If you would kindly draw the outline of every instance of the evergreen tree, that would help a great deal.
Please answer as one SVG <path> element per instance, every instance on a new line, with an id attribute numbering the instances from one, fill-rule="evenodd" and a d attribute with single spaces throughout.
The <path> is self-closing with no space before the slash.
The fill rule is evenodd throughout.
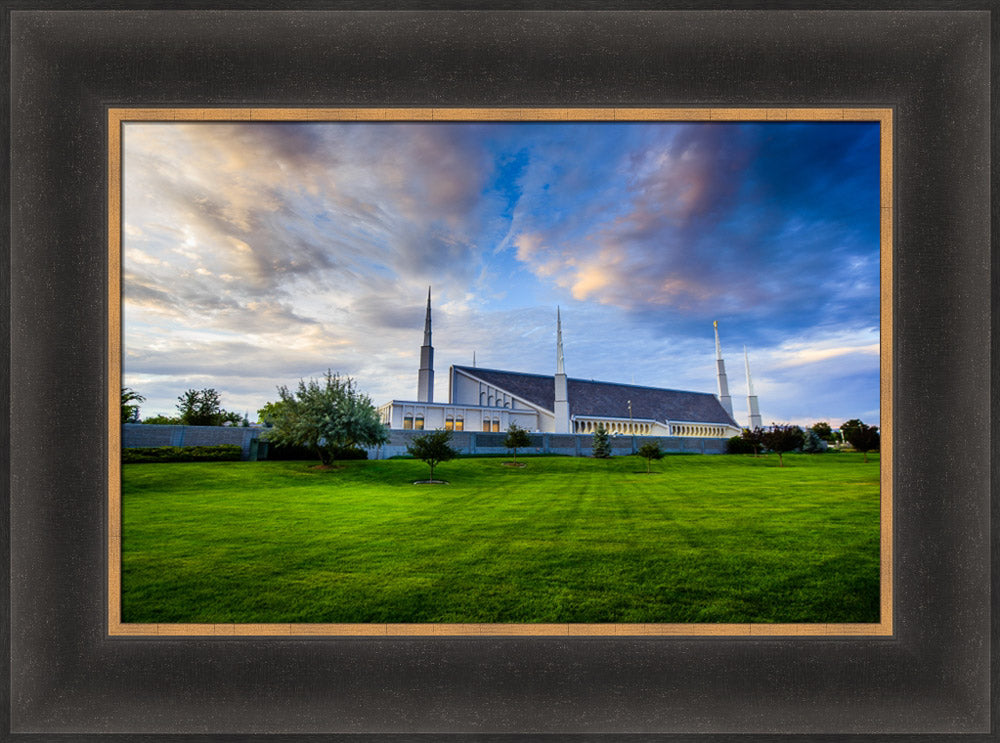
<path id="1" fill-rule="evenodd" d="M 611 458 L 611 447 L 609 435 L 603 424 L 598 424 L 593 435 L 592 451 L 595 458 Z"/>

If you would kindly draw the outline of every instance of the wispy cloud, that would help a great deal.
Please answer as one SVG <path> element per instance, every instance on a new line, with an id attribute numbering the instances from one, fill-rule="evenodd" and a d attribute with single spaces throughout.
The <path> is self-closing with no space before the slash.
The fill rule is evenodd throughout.
<path id="1" fill-rule="evenodd" d="M 124 307 L 126 384 L 147 385 L 144 412 L 171 411 L 176 394 L 195 384 L 220 388 L 228 405 L 255 411 L 281 385 L 331 369 L 354 375 L 377 401 L 413 395 L 426 289 L 433 284 L 438 397 L 446 397 L 446 364 L 469 363 L 474 349 L 481 364 L 546 372 L 553 363 L 554 304 L 563 305 L 570 375 L 710 391 L 715 388 L 710 321 L 721 320 L 733 375 L 740 343 L 750 343 L 762 406 L 780 417 L 809 416 L 813 410 L 854 417 L 856 407 L 877 408 L 878 226 L 878 136 L 873 124 L 325 124 L 137 123 L 126 125 L 124 145 Z M 816 370 L 857 381 L 840 385 L 845 392 L 816 394 L 808 384 Z"/>

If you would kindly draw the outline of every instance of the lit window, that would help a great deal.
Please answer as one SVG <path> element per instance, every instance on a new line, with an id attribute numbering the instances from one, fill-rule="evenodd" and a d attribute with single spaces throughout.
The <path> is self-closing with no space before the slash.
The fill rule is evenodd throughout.
<path id="1" fill-rule="evenodd" d="M 445 430 L 450 430 L 448 431 L 454 430 L 454 418 L 450 416 L 446 418 L 445 425 Z"/>
<path id="2" fill-rule="evenodd" d="M 464 419 L 461 417 L 457 417 L 455 421 L 455 431 L 464 431 Z"/>
<path id="3" fill-rule="evenodd" d="M 499 432 L 500 430 L 500 424 L 499 420 L 493 420 L 492 423 L 492 432 Z"/>
<path id="4" fill-rule="evenodd" d="M 409 430 L 413 428 L 413 417 L 408 415 L 403 418 L 403 429 Z"/>
<path id="5" fill-rule="evenodd" d="M 424 417 L 421 415 L 418 416 L 416 416 L 415 421 L 414 428 L 417 430 L 424 430 Z"/>

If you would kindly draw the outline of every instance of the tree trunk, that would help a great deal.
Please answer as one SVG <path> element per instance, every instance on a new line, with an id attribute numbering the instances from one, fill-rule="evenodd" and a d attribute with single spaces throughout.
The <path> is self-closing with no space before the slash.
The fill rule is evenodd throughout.
<path id="1" fill-rule="evenodd" d="M 517 450 L 515 447 L 513 450 L 513 461 L 516 466 L 516 456 Z"/>
<path id="2" fill-rule="evenodd" d="M 779 457 L 779 467 L 783 467 L 783 463 L 782 452 L 779 451 L 778 453 Z"/>
<path id="3" fill-rule="evenodd" d="M 430 481 L 433 482 L 434 478 L 434 466 L 429 464 L 430 468 Z"/>
<path id="4" fill-rule="evenodd" d="M 867 455 L 867 451 L 864 451 L 863 454 L 864 460 L 863 458 L 864 463 L 866 463 L 868 462 Z"/>
<path id="5" fill-rule="evenodd" d="M 651 472 L 650 467 L 651 469 L 651 460 L 649 459 L 647 459 L 647 474 L 650 474 Z"/>

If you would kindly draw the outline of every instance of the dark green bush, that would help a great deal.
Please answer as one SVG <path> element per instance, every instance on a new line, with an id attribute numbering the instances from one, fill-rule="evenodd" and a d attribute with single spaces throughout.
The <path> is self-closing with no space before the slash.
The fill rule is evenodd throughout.
<path id="1" fill-rule="evenodd" d="M 203 461 L 240 461 L 242 457 L 242 448 L 237 445 L 218 445 L 214 446 L 201 446 L 179 447 L 172 446 L 156 447 L 139 447 L 123 448 L 122 453 L 122 463 L 129 463 L 186 462 Z"/>
<path id="2" fill-rule="evenodd" d="M 727 439 L 726 454 L 755 454 L 754 450 L 753 443 L 743 436 L 735 436 Z"/>

